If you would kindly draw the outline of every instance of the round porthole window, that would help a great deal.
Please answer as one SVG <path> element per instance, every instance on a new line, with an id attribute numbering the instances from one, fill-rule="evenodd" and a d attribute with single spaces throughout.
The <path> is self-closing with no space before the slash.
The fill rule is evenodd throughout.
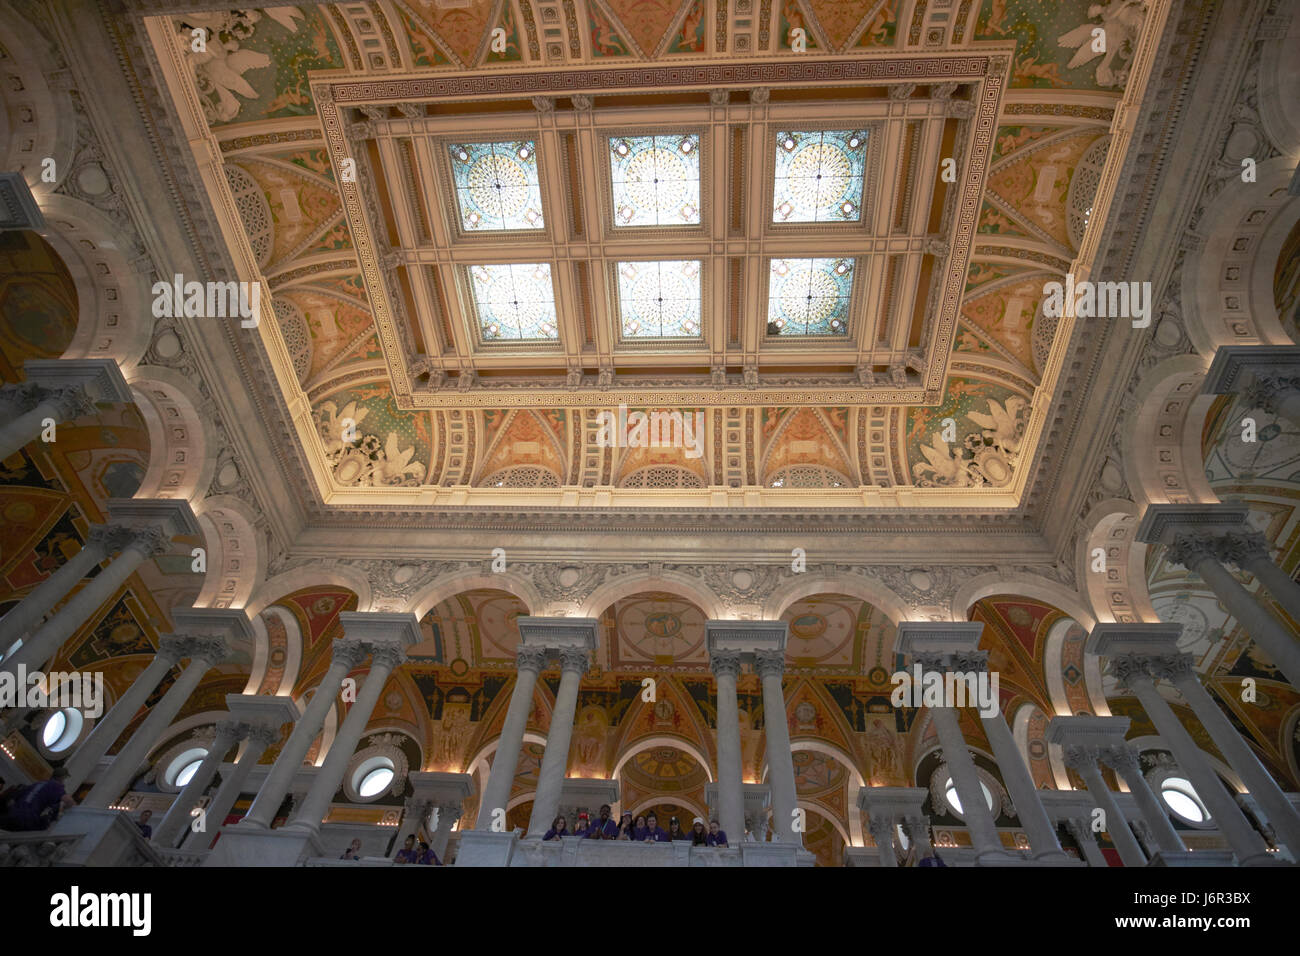
<path id="1" fill-rule="evenodd" d="M 959 795 L 953 779 L 949 778 L 945 784 L 945 796 L 952 809 L 959 815 L 964 815 Z M 990 812 L 993 810 L 993 796 L 986 784 L 981 780 L 980 785 Z"/>
<path id="2" fill-rule="evenodd" d="M 175 756 L 169 763 L 163 777 L 165 782 L 178 790 L 184 788 L 192 778 L 208 754 L 206 749 L 198 747 L 192 747 L 185 750 Z"/>
<path id="3" fill-rule="evenodd" d="M 1160 794 L 1167 807 L 1180 819 L 1191 824 L 1201 825 L 1210 821 L 1210 813 L 1190 782 L 1183 777 L 1171 776 L 1163 780 L 1160 786 Z"/>
<path id="4" fill-rule="evenodd" d="M 47 719 L 42 730 L 42 743 L 51 753 L 59 753 L 69 748 L 78 738 L 81 732 L 84 719 L 80 711 L 73 708 L 65 708 L 53 712 Z"/>

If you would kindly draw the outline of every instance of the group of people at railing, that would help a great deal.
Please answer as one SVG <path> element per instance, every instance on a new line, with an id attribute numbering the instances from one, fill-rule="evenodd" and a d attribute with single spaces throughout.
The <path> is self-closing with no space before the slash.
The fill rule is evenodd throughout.
<path id="1" fill-rule="evenodd" d="M 702 818 L 695 817 L 690 831 L 682 829 L 678 817 L 671 817 L 667 831 L 658 826 L 657 814 L 653 811 L 636 817 L 630 812 L 623 813 L 620 821 L 616 824 L 611 817 L 611 807 L 607 804 L 600 807 L 598 817 L 593 821 L 585 811 L 579 813 L 575 827 L 570 831 L 565 815 L 558 815 L 542 839 L 548 841 L 566 838 L 617 840 L 633 842 L 660 842 L 689 841 L 695 846 L 728 847 L 727 835 L 720 827 L 719 821 L 715 819 L 706 826 Z"/>

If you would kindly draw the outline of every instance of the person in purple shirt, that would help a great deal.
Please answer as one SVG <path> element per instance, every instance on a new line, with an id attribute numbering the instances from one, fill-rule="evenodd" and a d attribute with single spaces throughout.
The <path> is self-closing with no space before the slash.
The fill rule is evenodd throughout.
<path id="1" fill-rule="evenodd" d="M 441 866 L 442 864 L 427 842 L 421 841 L 419 845 L 420 852 L 416 864 L 427 865 Z"/>
<path id="2" fill-rule="evenodd" d="M 544 841 L 559 839 L 563 837 L 571 835 L 567 827 L 567 820 L 563 815 L 559 815 L 554 820 L 551 828 L 543 836 Z"/>
<path id="3" fill-rule="evenodd" d="M 635 824 L 632 831 L 632 840 L 638 842 L 645 842 L 650 836 L 646 823 L 646 818 L 643 814 L 636 817 Z"/>
<path id="4" fill-rule="evenodd" d="M 728 847 L 727 834 L 720 829 L 720 825 L 718 819 L 714 819 L 710 821 L 709 829 L 709 833 L 707 837 L 707 846 Z"/>
<path id="5" fill-rule="evenodd" d="M 646 835 L 645 840 L 648 842 L 669 842 L 670 840 L 668 833 L 657 825 L 657 816 L 653 811 L 646 816 Z"/>
<path id="6" fill-rule="evenodd" d="M 689 836 L 694 846 L 708 846 L 708 834 L 705 828 L 703 819 L 699 817 L 694 817 L 692 830 Z"/>
<path id="7" fill-rule="evenodd" d="M 670 817 L 670 823 L 668 831 L 668 836 L 671 841 L 685 840 L 690 839 L 690 834 L 681 829 L 679 818 L 675 817 Z"/>
<path id="8" fill-rule="evenodd" d="M 418 856 L 415 846 L 416 840 L 415 836 L 411 835 L 406 838 L 403 849 L 399 850 L 395 858 L 395 864 L 413 864 L 417 862 Z"/>
<path id="9" fill-rule="evenodd" d="M 0 828 L 16 831 L 27 831 L 44 830 L 54 822 L 64 807 L 74 805 L 72 798 L 65 792 L 64 781 L 68 775 L 64 768 L 60 767 L 55 769 L 51 777 L 46 780 L 26 786 L 11 799 L 0 822 Z"/>
<path id="10" fill-rule="evenodd" d="M 611 808 L 608 804 L 600 806 L 598 819 L 591 824 L 586 833 L 586 839 L 615 839 L 619 837 L 620 829 L 611 818 Z M 624 814 L 625 819 L 630 815 Z"/>
<path id="11" fill-rule="evenodd" d="M 633 816 L 630 812 L 624 812 L 618 825 L 614 839 L 630 841 L 634 839 L 634 832 L 635 828 Z"/>

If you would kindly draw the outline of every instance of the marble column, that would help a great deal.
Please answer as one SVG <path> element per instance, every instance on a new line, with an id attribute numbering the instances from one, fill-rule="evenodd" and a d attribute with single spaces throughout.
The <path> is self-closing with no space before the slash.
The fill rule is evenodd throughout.
<path id="1" fill-rule="evenodd" d="M 906 816 L 902 818 L 902 826 L 909 839 L 916 848 L 916 860 L 934 856 L 930 832 L 930 820 L 920 814 Z"/>
<path id="2" fill-rule="evenodd" d="M 44 581 L 30 592 L 0 620 L 0 654 L 15 641 L 26 636 L 73 587 L 106 558 L 126 547 L 135 535 L 131 529 L 111 524 L 91 526 L 85 545 Z"/>
<path id="3" fill-rule="evenodd" d="M 153 834 L 153 843 L 163 847 L 173 847 L 182 830 L 189 822 L 194 809 L 212 781 L 220 764 L 231 747 L 247 735 L 250 727 L 238 721 L 227 719 L 216 723 L 213 741 L 198 768 L 177 796 Z"/>
<path id="4" fill-rule="evenodd" d="M 467 774 L 444 772 L 414 772 L 407 776 L 413 795 L 406 800 L 406 810 L 393 846 L 400 849 L 406 837 L 417 833 L 420 826 L 428 826 L 430 847 L 442 862 L 446 863 L 446 853 L 452 828 L 461 817 L 463 801 L 473 792 L 473 779 Z"/>
<path id="5" fill-rule="evenodd" d="M 1068 859 L 1061 847 L 1055 830 L 1041 801 L 1039 793 L 1008 725 L 1000 712 L 988 715 L 980 711 L 980 717 L 1002 777 L 1016 810 L 1017 816 L 1028 837 L 1033 857 L 1045 863 L 1065 863 Z M 987 652 L 967 652 L 956 659 L 956 669 L 961 672 L 987 674 Z"/>
<path id="6" fill-rule="evenodd" d="M 493 821 L 493 811 L 498 809 L 504 814 L 507 806 L 523 743 L 523 737 L 533 706 L 533 695 L 538 676 L 549 658 L 545 648 L 520 645 L 517 651 L 517 675 L 496 750 L 480 802 L 475 829 L 491 830 Z"/>
<path id="7" fill-rule="evenodd" d="M 212 834 L 221 827 L 243 790 L 243 786 L 267 749 L 281 738 L 281 725 L 254 724 L 248 726 L 246 745 L 230 772 L 224 775 L 221 783 L 206 808 L 205 815 L 206 825 L 202 831 L 195 831 L 191 825 L 181 846 L 188 850 L 204 849 L 212 841 Z M 286 698 L 272 698 L 272 700 L 284 700 L 292 706 Z"/>
<path id="8" fill-rule="evenodd" d="M 1146 865 L 1147 860 L 1126 819 L 1105 782 L 1098 765 L 1098 748 L 1074 744 L 1064 747 L 1065 765 L 1079 773 L 1087 788 L 1088 793 L 1105 815 L 1105 827 L 1125 866 L 1141 867 Z"/>
<path id="9" fill-rule="evenodd" d="M 894 822 L 892 818 L 882 816 L 878 817 L 873 816 L 869 820 L 868 827 L 877 848 L 882 867 L 897 868 L 898 864 L 897 856 L 894 847 Z"/>
<path id="10" fill-rule="evenodd" d="M 588 648 L 584 647 L 563 647 L 559 649 L 562 668 L 562 675 L 550 724 L 531 815 L 528 836 L 541 837 L 550 827 L 557 810 L 566 773 L 576 711 L 577 699 L 582 677 L 588 669 L 590 660 Z"/>
<path id="11" fill-rule="evenodd" d="M 1071 817 L 1063 820 L 1067 830 L 1079 846 L 1084 858 L 1090 867 L 1109 867 L 1109 862 L 1101 850 L 1087 817 Z"/>
<path id="12" fill-rule="evenodd" d="M 190 664 L 157 704 L 151 708 L 145 719 L 115 757 L 111 765 L 81 803 L 83 807 L 105 809 L 120 797 L 135 777 L 149 752 L 158 741 L 187 701 L 206 672 L 229 654 L 229 642 L 222 636 L 196 636 L 191 638 L 189 650 Z"/>
<path id="13" fill-rule="evenodd" d="M 0 461 L 6 459 L 42 433 L 46 419 L 53 419 L 56 424 L 96 412 L 96 402 L 126 403 L 132 400 L 132 394 L 115 361 L 108 359 L 33 359 L 24 362 L 25 382 L 0 388 L 0 400 L 5 406 L 5 422 L 0 427 Z"/>
<path id="14" fill-rule="evenodd" d="M 434 808 L 437 812 L 437 824 L 431 835 L 431 848 L 441 862 L 446 863 L 447 848 L 449 844 L 451 831 L 460 818 L 462 811 L 462 805 L 457 802 L 438 803 Z"/>
<path id="15" fill-rule="evenodd" d="M 719 791 L 719 820 L 721 829 L 728 835 L 728 841 L 741 842 L 744 836 L 743 777 L 737 690 L 737 681 L 742 666 L 739 652 L 710 650 L 710 665 L 717 683 L 717 779 Z"/>
<path id="16" fill-rule="evenodd" d="M 1286 612 L 1294 620 L 1300 623 L 1300 586 L 1272 559 L 1267 541 L 1263 534 L 1252 529 L 1244 529 L 1240 532 L 1221 535 L 1216 539 L 1217 556 L 1222 563 L 1234 564 L 1255 577 L 1263 588 Z"/>
<path id="17" fill-rule="evenodd" d="M 1269 414 L 1283 416 L 1300 423 L 1300 347 L 1293 345 L 1223 345 L 1216 350 L 1202 389 L 1203 394 L 1218 394 L 1239 393 L 1250 407 L 1262 410 Z"/>
<path id="18" fill-rule="evenodd" d="M 1156 848 L 1161 852 L 1172 853 L 1187 853 L 1187 848 L 1170 821 L 1167 812 L 1141 772 L 1139 754 L 1130 746 L 1118 744 L 1103 748 L 1099 752 L 1100 759 L 1114 770 L 1127 785 L 1139 808 Z"/>
<path id="19" fill-rule="evenodd" d="M 265 829 L 270 828 L 282 803 L 338 696 L 343 680 L 364 661 L 367 651 L 360 641 L 344 637 L 333 641 L 331 666 L 316 688 L 305 710 L 295 723 L 293 730 L 245 816 L 239 821 L 239 825 Z"/>
<path id="20" fill-rule="evenodd" d="M 1171 680 L 1229 764 L 1243 780 L 1250 793 L 1265 812 L 1277 835 L 1296 859 L 1300 861 L 1300 815 L 1252 750 L 1202 685 L 1189 654 L 1176 654 L 1157 659 L 1161 677 Z"/>
<path id="21" fill-rule="evenodd" d="M 933 707 L 931 712 L 946 763 L 961 802 L 964 819 L 970 833 L 975 851 L 980 855 L 991 852 L 1000 853 L 1004 850 L 981 786 L 975 764 L 961 732 L 955 707 Z"/>
<path id="22" fill-rule="evenodd" d="M 430 796 L 417 794 L 403 799 L 403 813 L 397 833 L 393 843 L 394 851 L 402 849 L 405 840 L 411 836 L 418 836 L 418 831 L 433 809 L 433 801 Z"/>
<path id="23" fill-rule="evenodd" d="M 371 665 L 355 701 L 348 710 L 347 715 L 330 746 L 328 753 L 317 777 L 293 819 L 285 826 L 289 829 L 313 833 L 318 832 L 332 800 L 343 780 L 347 768 L 391 674 L 406 658 L 406 647 L 418 641 L 412 640 L 403 642 L 395 641 L 370 643 Z"/>
<path id="24" fill-rule="evenodd" d="M 755 655 L 755 669 L 761 677 L 765 719 L 764 723 L 768 769 L 768 781 L 771 786 L 774 836 L 778 842 L 802 844 L 802 833 L 795 830 L 793 824 L 798 805 L 783 686 L 783 678 L 785 667 L 785 654 L 783 650 L 758 650 Z"/>
<path id="25" fill-rule="evenodd" d="M 169 634 L 159 638 L 159 649 L 150 663 L 116 702 L 112 708 L 97 721 L 89 734 L 65 765 L 69 775 L 64 788 L 74 793 L 145 703 L 164 677 L 181 659 L 189 654 L 188 638 Z"/>
<path id="26" fill-rule="evenodd" d="M 119 556 L 84 586 L 52 617 L 36 630 L 11 657 L 0 666 L 0 671 L 16 672 L 20 664 L 30 669 L 40 669 L 91 616 L 122 587 L 128 577 L 148 558 L 166 551 L 170 543 L 160 528 L 135 529 Z"/>
<path id="27" fill-rule="evenodd" d="M 1261 836 L 1250 824 L 1207 759 L 1155 686 L 1152 675 L 1163 676 L 1157 662 L 1154 672 L 1149 669 L 1153 663 L 1147 658 L 1131 654 L 1111 658 L 1111 669 L 1120 682 L 1135 695 L 1182 770 L 1210 812 L 1216 824 L 1242 863 L 1262 862 L 1267 859 L 1267 848 Z"/>

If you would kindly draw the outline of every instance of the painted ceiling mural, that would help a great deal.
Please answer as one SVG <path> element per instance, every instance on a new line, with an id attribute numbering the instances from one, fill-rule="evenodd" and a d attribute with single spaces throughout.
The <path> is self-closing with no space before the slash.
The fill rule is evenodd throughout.
<path id="1" fill-rule="evenodd" d="M 1143 14 L 1140 4 L 1093 5 L 1084 0 L 965 0 L 944 10 L 923 0 L 785 0 L 744 11 L 692 0 L 572 0 L 561 5 L 527 0 L 475 0 L 450 6 L 428 0 L 387 0 L 364 7 L 332 4 L 240 9 L 149 21 L 156 46 L 174 46 L 178 72 L 169 82 L 192 87 L 225 164 L 225 185 L 274 300 L 275 325 L 294 367 L 285 391 L 308 396 L 319 442 L 303 437 L 309 453 L 322 455 L 335 490 L 468 486 L 478 489 L 592 487 L 650 488 L 915 486 L 919 489 L 1011 490 L 1029 454 L 1030 410 L 1057 336 L 1057 324 L 1038 315 L 1043 283 L 1066 273 L 1086 228 L 1114 110 L 1125 87 Z M 943 385 L 923 406 L 777 404 L 760 409 L 681 408 L 687 419 L 700 410 L 703 454 L 687 448 L 603 447 L 582 408 L 495 405 L 476 396 L 512 366 L 477 345 L 467 353 L 447 311 L 464 293 L 435 278 L 412 293 L 410 267 L 384 295 L 415 308 L 417 335 L 394 354 L 377 317 L 375 277 L 366 278 L 311 84 L 332 76 L 398 71 L 413 75 L 581 66 L 613 68 L 623 61 L 707 62 L 747 56 L 797 56 L 796 29 L 813 55 L 869 56 L 873 50 L 924 53 L 992 41 L 1015 49 L 1009 82 L 1017 97 L 1001 106 L 977 226 Z M 902 382 L 927 364 L 913 355 L 911 372 L 867 363 L 857 382 Z M 393 385 L 397 373 L 440 395 L 437 407 L 420 407 Z M 569 383 L 597 380 L 589 361 L 568 346 Z M 431 176 L 423 152 L 376 158 L 387 171 L 392 162 Z M 590 343 L 602 338 L 589 323 L 617 319 L 593 304 L 583 308 Z M 574 229 L 601 211 L 575 208 L 570 190 L 564 219 Z M 408 187 L 386 171 L 383 203 L 395 204 Z M 1112 38 L 1106 54 L 1092 54 L 1087 40 L 1098 25 Z M 540 171 L 544 204 L 556 203 L 567 187 L 551 189 L 545 164 Z M 516 374 L 546 366 L 541 358 L 514 365 Z M 205 51 L 192 48 L 196 29 L 206 37 Z M 410 138 L 392 141 L 394 150 L 408 150 Z"/>

